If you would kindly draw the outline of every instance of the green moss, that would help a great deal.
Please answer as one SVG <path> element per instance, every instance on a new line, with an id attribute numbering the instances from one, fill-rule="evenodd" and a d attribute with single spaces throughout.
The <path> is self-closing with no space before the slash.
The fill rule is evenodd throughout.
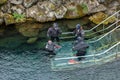
<path id="1" fill-rule="evenodd" d="M 77 11 L 80 16 L 80 17 L 84 16 L 83 8 L 79 5 L 77 5 Z"/>
<path id="2" fill-rule="evenodd" d="M 87 14 L 88 12 L 88 8 L 86 4 L 81 4 L 82 10 L 83 8 L 83 13 Z"/>
<path id="3" fill-rule="evenodd" d="M 16 22 L 24 22 L 25 20 L 25 15 L 23 14 L 19 14 L 15 12 L 14 11 L 13 16 Z"/>
<path id="4" fill-rule="evenodd" d="M 0 0 L 0 5 L 1 5 L 7 2 L 7 0 Z"/>

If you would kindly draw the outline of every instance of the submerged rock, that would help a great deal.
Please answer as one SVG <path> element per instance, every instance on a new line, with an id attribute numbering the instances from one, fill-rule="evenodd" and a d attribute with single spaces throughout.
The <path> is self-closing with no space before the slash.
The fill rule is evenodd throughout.
<path id="1" fill-rule="evenodd" d="M 32 6 L 32 5 L 38 1 L 39 0 L 24 0 L 23 3 L 24 7 L 28 8 Z"/>

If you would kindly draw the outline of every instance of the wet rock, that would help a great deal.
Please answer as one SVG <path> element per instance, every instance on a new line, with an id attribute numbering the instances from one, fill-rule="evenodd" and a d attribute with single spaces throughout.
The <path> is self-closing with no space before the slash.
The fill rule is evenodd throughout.
<path id="1" fill-rule="evenodd" d="M 5 24 L 7 25 L 15 23 L 14 17 L 13 16 L 9 14 L 5 14 L 4 16 Z"/>
<path id="2" fill-rule="evenodd" d="M 0 36 L 3 36 L 4 34 L 5 29 L 4 31 L 4 29 L 0 29 Z"/>
<path id="3" fill-rule="evenodd" d="M 0 13 L 0 26 L 4 21 L 3 19 L 4 15 L 2 11 L 1 10 Z"/>
<path id="4" fill-rule="evenodd" d="M 17 25 L 16 26 L 17 30 L 24 36 L 29 37 L 34 37 L 38 36 L 39 32 L 39 31 L 42 27 L 42 25 L 40 24 L 29 22 L 25 23 Z"/>
<path id="5" fill-rule="evenodd" d="M 8 1 L 6 0 L 0 0 L 0 5 L 6 3 Z"/>
<path id="6" fill-rule="evenodd" d="M 90 21 L 88 18 L 89 17 L 85 17 L 80 19 L 75 19 L 74 21 L 72 20 L 65 20 L 64 23 L 61 23 L 66 25 L 65 28 L 67 27 L 69 30 L 67 31 L 72 30 L 74 30 L 76 25 L 78 24 L 83 25 L 81 26 L 85 29 L 84 25 L 88 24 Z M 90 26 L 90 25 L 89 24 L 89 26 Z"/>
<path id="7" fill-rule="evenodd" d="M 32 6 L 32 5 L 38 1 L 39 0 L 24 0 L 23 3 L 24 7 L 28 8 Z"/>
<path id="8" fill-rule="evenodd" d="M 9 0 L 10 3 L 15 4 L 22 4 L 23 0 Z"/>
<path id="9" fill-rule="evenodd" d="M 38 38 L 36 37 L 32 37 L 34 38 L 29 38 L 27 41 L 27 43 L 31 44 L 37 41 Z"/>
<path id="10" fill-rule="evenodd" d="M 102 12 L 99 12 L 97 13 L 92 16 L 91 15 L 89 19 L 96 24 L 98 24 L 104 20 L 108 17 L 108 15 Z M 115 17 L 111 17 L 111 18 L 104 22 L 103 24 L 105 24 L 105 25 L 109 23 L 111 23 L 117 20 L 116 19 Z"/>

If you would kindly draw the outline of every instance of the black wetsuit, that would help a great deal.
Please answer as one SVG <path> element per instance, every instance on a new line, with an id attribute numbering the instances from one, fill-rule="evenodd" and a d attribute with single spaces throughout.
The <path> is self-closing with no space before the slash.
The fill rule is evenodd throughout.
<path id="1" fill-rule="evenodd" d="M 58 41 L 59 43 L 59 36 L 62 32 L 60 28 L 55 29 L 52 27 L 48 29 L 47 36 L 49 36 L 53 42 L 56 38 L 57 43 Z"/>
<path id="2" fill-rule="evenodd" d="M 87 44 L 83 41 L 82 41 L 78 42 L 78 43 L 74 45 L 73 50 L 76 51 L 77 51 L 76 56 L 84 56 L 86 53 L 86 49 L 89 47 L 88 44 Z M 78 60 L 84 59 L 82 57 L 78 57 Z"/>

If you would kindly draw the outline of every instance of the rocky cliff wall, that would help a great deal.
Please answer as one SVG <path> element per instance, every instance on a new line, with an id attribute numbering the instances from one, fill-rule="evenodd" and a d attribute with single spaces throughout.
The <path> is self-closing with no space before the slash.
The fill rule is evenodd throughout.
<path id="1" fill-rule="evenodd" d="M 7 25 L 15 23 L 25 22 L 25 21 L 30 19 L 34 20 L 38 22 L 43 22 L 54 21 L 58 19 L 63 19 L 63 18 L 67 19 L 71 19 L 78 18 L 82 17 L 88 14 L 94 13 L 102 11 L 105 11 L 109 8 L 107 7 L 113 7 L 110 9 L 117 8 L 115 7 L 119 5 L 119 2 L 116 0 L 117 1 L 109 0 L 110 1 L 106 0 L 0 0 L 1 9 L 0 10 L 1 20 L 0 21 L 1 25 L 4 21 L 6 25 Z M 109 3 L 111 5 L 107 6 L 105 5 L 105 3 Z M 112 6 L 111 4 L 112 2 Z"/>

